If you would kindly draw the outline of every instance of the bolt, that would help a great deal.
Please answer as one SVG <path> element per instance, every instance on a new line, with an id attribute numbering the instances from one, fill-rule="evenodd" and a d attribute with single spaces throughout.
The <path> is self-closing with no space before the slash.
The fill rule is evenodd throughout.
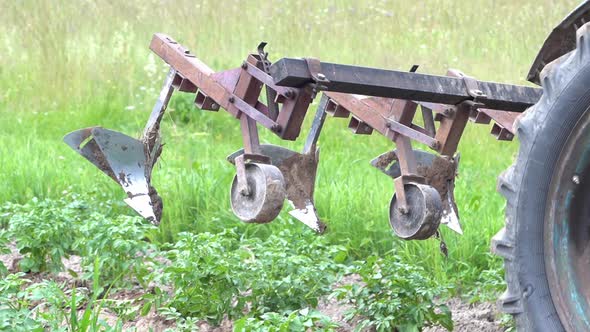
<path id="1" fill-rule="evenodd" d="M 472 90 L 472 93 L 476 95 L 483 95 L 483 92 L 480 90 L 474 89 L 476 90 Z"/>
<path id="2" fill-rule="evenodd" d="M 317 74 L 318 79 L 322 81 L 326 80 L 326 78 L 324 74 L 320 73 Z"/>
<path id="3" fill-rule="evenodd" d="M 216 103 L 212 103 L 211 106 L 212 109 L 218 109 L 219 107 L 220 106 Z"/>
<path id="4" fill-rule="evenodd" d="M 290 99 L 294 98 L 295 94 L 292 90 L 287 90 L 285 93 L 285 97 L 289 98 Z"/>
<path id="5" fill-rule="evenodd" d="M 406 206 L 402 206 L 398 207 L 398 210 L 400 213 L 405 215 L 408 214 L 409 210 Z"/>
<path id="6" fill-rule="evenodd" d="M 389 123 L 386 123 L 386 128 L 391 128 L 391 123 L 387 122 Z"/>
<path id="7" fill-rule="evenodd" d="M 530 284 L 525 287 L 523 292 L 523 296 L 525 299 L 529 297 L 534 291 L 533 287 Z"/>
<path id="8" fill-rule="evenodd" d="M 576 173 L 572 178 L 572 182 L 577 185 L 581 184 L 580 183 L 580 179 L 578 175 Z"/>
<path id="9" fill-rule="evenodd" d="M 242 69 L 246 70 L 248 67 L 248 65 L 246 61 L 244 61 L 241 66 Z"/>
<path id="10" fill-rule="evenodd" d="M 439 141 L 435 141 L 430 145 L 431 149 L 435 150 L 439 150 L 441 143 Z"/>
<path id="11" fill-rule="evenodd" d="M 232 96 L 231 97 L 230 96 L 228 100 L 230 103 L 234 103 L 235 102 L 235 98 Z"/>
<path id="12" fill-rule="evenodd" d="M 277 124 L 273 124 L 275 125 L 272 125 L 271 130 L 275 132 L 280 132 L 281 130 L 281 126 Z"/>
<path id="13" fill-rule="evenodd" d="M 455 112 L 454 108 L 448 108 L 444 110 L 443 113 L 444 116 L 449 117 L 453 116 Z"/>

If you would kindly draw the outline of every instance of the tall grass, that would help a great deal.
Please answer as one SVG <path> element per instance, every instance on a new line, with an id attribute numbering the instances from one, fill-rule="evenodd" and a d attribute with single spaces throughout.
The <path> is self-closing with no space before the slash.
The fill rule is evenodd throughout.
<path id="1" fill-rule="evenodd" d="M 400 69 L 419 63 L 423 72 L 442 74 L 451 66 L 481 79 L 525 84 L 523 79 L 546 34 L 579 1 L 498 0 L 456 1 L 449 0 L 385 1 L 332 0 L 328 1 L 199 1 L 131 0 L 114 3 L 110 1 L 0 1 L 0 201 L 25 201 L 34 196 L 47 197 L 59 196 L 65 190 L 105 192 L 113 198 L 124 196 L 118 187 L 60 141 L 65 132 L 98 124 L 136 136 L 142 129 L 167 68 L 146 48 L 153 32 L 166 32 L 181 42 L 216 70 L 236 67 L 261 40 L 268 41 L 272 59 L 287 56 L 314 56 L 328 61 Z M 405 243 L 394 239 L 388 226 L 387 207 L 394 188 L 390 180 L 368 165 L 369 159 L 393 147 L 381 136 L 359 137 L 348 134 L 343 121 L 329 119 L 320 141 L 322 153 L 315 199 L 321 215 L 330 226 L 329 237 L 335 242 L 346 243 L 357 256 L 395 248 L 401 256 L 429 267 L 441 278 L 461 270 L 464 265 L 475 266 L 474 275 L 494 262 L 486 253 L 490 237 L 503 225 L 503 201 L 495 191 L 495 176 L 510 163 L 518 144 L 496 142 L 487 132 L 489 128 L 469 125 L 459 148 L 462 155 L 456 194 L 466 235 L 461 237 L 445 232 L 452 264 L 445 264 L 435 241 Z M 228 205 L 228 190 L 234 170 L 223 158 L 241 146 L 237 123 L 222 112 L 215 114 L 191 109 L 187 98 L 176 96 L 163 122 L 163 133 L 167 144 L 153 181 L 166 202 L 161 237 L 168 240 L 182 230 L 216 230 L 238 224 Z M 271 226 L 241 226 L 244 232 L 263 235 L 279 227 L 304 228 L 284 214 Z M 263 141 L 277 143 L 277 139 L 265 132 Z M 300 149 L 300 142 L 285 144 Z M 130 213 L 122 204 L 120 213 Z"/>

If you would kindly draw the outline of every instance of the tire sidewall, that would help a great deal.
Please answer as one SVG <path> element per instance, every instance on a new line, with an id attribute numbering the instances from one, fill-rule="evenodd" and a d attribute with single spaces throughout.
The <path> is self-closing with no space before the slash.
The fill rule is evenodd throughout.
<path id="1" fill-rule="evenodd" d="M 544 243 L 544 224 L 548 203 L 548 194 L 557 163 L 571 132 L 578 121 L 588 109 L 588 103 L 585 97 L 590 95 L 590 62 L 576 68 L 575 72 L 569 73 L 565 70 L 556 75 L 571 75 L 562 88 L 544 101 L 544 105 L 536 105 L 535 113 L 533 137 L 524 137 L 531 140 L 528 150 L 519 152 L 526 154 L 526 165 L 515 175 L 521 177 L 521 184 L 518 193 L 515 218 L 516 222 L 515 242 L 516 246 L 514 263 L 517 264 L 518 278 L 523 299 L 524 315 L 518 315 L 516 319 L 522 321 L 518 325 L 532 331 L 559 331 L 563 330 L 552 300 L 549 288 L 545 264 Z M 518 136 L 530 134 L 523 130 Z M 564 69 L 572 68 L 577 66 L 568 66 Z"/>

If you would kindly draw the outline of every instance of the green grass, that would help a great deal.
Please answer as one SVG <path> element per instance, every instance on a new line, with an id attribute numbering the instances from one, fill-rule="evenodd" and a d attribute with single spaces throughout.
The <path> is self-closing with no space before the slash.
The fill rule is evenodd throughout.
<path id="1" fill-rule="evenodd" d="M 423 72 L 442 74 L 451 66 L 481 79 L 522 84 L 534 56 L 549 31 L 579 1 L 516 1 L 512 0 L 478 1 L 266 1 L 127 1 L 114 4 L 108 1 L 2 1 L 0 16 L 0 201 L 24 202 L 34 197 L 57 197 L 66 191 L 99 192 L 111 198 L 124 197 L 119 188 L 61 142 L 64 133 L 96 124 L 137 136 L 143 127 L 166 71 L 164 64 L 146 48 L 154 32 L 167 32 L 216 70 L 235 67 L 264 39 L 273 59 L 285 56 L 314 56 L 329 61 L 406 70 L 419 63 Z M 344 243 L 359 257 L 393 248 L 405 259 L 423 265 L 441 279 L 459 280 L 459 275 L 475 281 L 480 271 L 499 264 L 487 254 L 490 237 L 502 226 L 504 202 L 495 191 L 496 176 L 509 165 L 517 149 L 517 143 L 496 142 L 488 133 L 490 127 L 469 125 L 459 148 L 462 158 L 456 194 L 466 235 L 460 237 L 445 231 L 451 263 L 445 263 L 434 240 L 407 243 L 395 240 L 388 226 L 387 207 L 394 188 L 392 182 L 367 164 L 373 157 L 392 148 L 392 144 L 380 136 L 362 137 L 348 134 L 345 122 L 330 118 L 320 140 L 322 153 L 316 192 L 318 211 L 331 228 L 327 236 L 335 243 Z M 237 123 L 226 114 L 189 110 L 186 97 L 175 97 L 163 123 L 166 146 L 153 181 L 166 202 L 160 238 L 170 241 L 180 230 L 215 231 L 238 224 L 229 207 L 228 189 L 235 170 L 223 158 L 241 146 Z M 284 212 L 271 226 L 240 226 L 244 233 L 265 235 L 282 227 L 303 229 Z M 265 132 L 263 142 L 280 142 Z M 122 213 L 132 213 L 122 204 L 115 208 Z M 301 141 L 285 145 L 300 149 Z"/>

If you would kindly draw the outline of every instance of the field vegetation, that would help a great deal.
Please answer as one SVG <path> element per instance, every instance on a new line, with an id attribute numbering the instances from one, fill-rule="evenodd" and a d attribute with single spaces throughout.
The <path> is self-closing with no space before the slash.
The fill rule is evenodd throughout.
<path id="1" fill-rule="evenodd" d="M 388 205 L 393 192 L 393 183 L 367 163 L 374 157 L 393 148 L 391 143 L 379 136 L 351 136 L 342 120 L 329 119 L 320 139 L 322 153 L 315 196 L 319 214 L 330 227 L 326 235 L 319 238 L 284 212 L 270 225 L 244 225 L 232 215 L 227 194 L 235 170 L 224 158 L 242 145 L 237 122 L 223 112 L 216 114 L 193 108 L 191 96 L 174 95 L 161 129 L 167 145 L 154 172 L 154 183 L 166 203 L 161 227 L 146 226 L 121 200 L 125 194 L 114 183 L 61 142 L 63 135 L 76 129 L 97 125 L 139 136 L 168 68 L 147 48 L 153 32 L 164 32 L 175 38 L 215 70 L 237 67 L 262 39 L 269 43 L 270 58 L 312 56 L 328 61 L 405 70 L 418 63 L 422 72 L 442 74 L 454 67 L 480 79 L 523 84 L 528 68 L 548 32 L 579 2 L 542 0 L 322 1 L 162 1 L 10 1 L 0 1 L 0 251 L 17 250 L 22 257 L 16 266 L 0 266 L 0 330 L 121 330 L 138 315 L 161 314 L 179 330 L 192 330 L 199 320 L 215 325 L 230 319 L 236 331 L 266 331 L 337 330 L 337 324 L 315 309 L 324 296 L 352 304 L 349 316 L 365 329 L 416 331 L 427 325 L 453 326 L 442 299 L 459 295 L 470 301 L 491 301 L 503 290 L 501 262 L 489 253 L 489 239 L 502 227 L 504 202 L 495 191 L 496 176 L 511 163 L 519 143 L 496 142 L 488 133 L 490 127 L 469 125 L 459 147 L 461 162 L 456 191 L 465 236 L 442 230 L 449 252 L 448 259 L 439 252 L 439 241 L 406 242 L 395 239 L 387 222 Z M 80 256 L 80 271 L 64 270 L 63 259 Z M 265 132 L 261 140 L 300 149 L 302 142 L 285 143 Z M 353 274 L 362 279 L 358 284 L 338 286 L 340 277 Z M 98 314 L 106 307 L 118 318 L 110 324 Z M 131 289 L 140 291 L 133 299 L 109 296 Z"/>

